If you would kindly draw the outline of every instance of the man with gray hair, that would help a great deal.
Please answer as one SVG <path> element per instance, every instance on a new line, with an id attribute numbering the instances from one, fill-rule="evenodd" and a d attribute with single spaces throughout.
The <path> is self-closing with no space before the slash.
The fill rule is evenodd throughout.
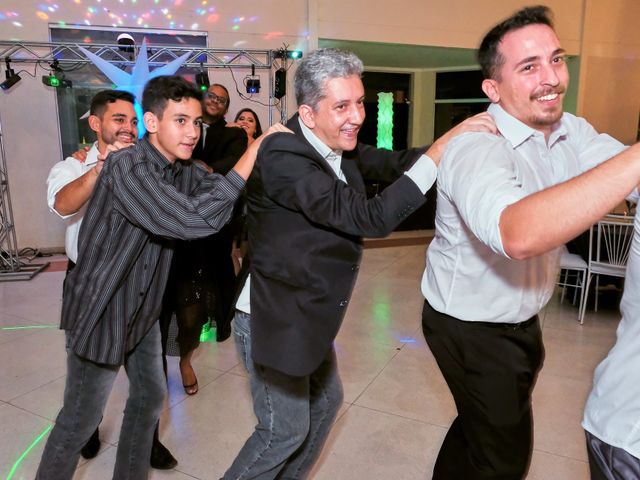
<path id="1" fill-rule="evenodd" d="M 343 399 L 333 343 L 343 319 L 357 274 L 362 252 L 362 237 L 380 237 L 386 235 L 425 201 L 424 194 L 435 180 L 438 162 L 445 145 L 453 135 L 471 130 L 493 132 L 495 126 L 484 113 L 460 125 L 434 143 L 426 152 L 424 148 L 397 152 L 382 150 L 358 143 L 357 136 L 364 119 L 364 89 L 361 79 L 363 64 L 353 53 L 332 49 L 319 49 L 310 54 L 300 63 L 295 76 L 295 89 L 298 111 L 287 124 L 294 134 L 275 134 L 261 145 L 255 170 L 248 183 L 248 221 L 250 262 L 244 262 L 234 324 L 235 341 L 250 376 L 254 408 L 259 423 L 223 478 L 230 479 L 306 478 L 319 454 Z M 364 185 L 365 178 L 394 182 L 378 196 L 367 200 Z"/>

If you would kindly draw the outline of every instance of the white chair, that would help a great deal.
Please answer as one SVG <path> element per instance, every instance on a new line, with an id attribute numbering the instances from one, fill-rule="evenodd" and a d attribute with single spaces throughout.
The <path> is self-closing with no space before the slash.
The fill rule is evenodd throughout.
<path id="1" fill-rule="evenodd" d="M 633 236 L 633 217 L 627 216 L 609 215 L 590 228 L 589 253 L 586 288 L 581 309 L 580 321 L 582 325 L 589 294 L 589 289 L 593 276 L 596 275 L 595 302 L 595 309 L 597 313 L 599 280 L 599 274 L 624 278 L 626 273 L 626 267 Z"/>
<path id="2" fill-rule="evenodd" d="M 563 287 L 560 302 L 564 301 L 567 286 L 574 288 L 573 304 L 575 305 L 577 299 L 578 291 L 580 292 L 578 307 L 578 318 L 581 319 L 581 314 L 585 289 L 586 280 L 587 276 L 588 264 L 583 258 L 576 254 L 570 253 L 565 246 L 563 246 L 560 261 L 560 273 L 557 285 Z"/>

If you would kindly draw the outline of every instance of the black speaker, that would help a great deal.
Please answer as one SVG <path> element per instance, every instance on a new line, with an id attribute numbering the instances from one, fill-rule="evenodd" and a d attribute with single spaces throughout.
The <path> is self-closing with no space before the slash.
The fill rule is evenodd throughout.
<path id="1" fill-rule="evenodd" d="M 274 97 L 279 99 L 285 96 L 286 92 L 286 69 L 280 68 L 275 72 L 274 85 Z"/>

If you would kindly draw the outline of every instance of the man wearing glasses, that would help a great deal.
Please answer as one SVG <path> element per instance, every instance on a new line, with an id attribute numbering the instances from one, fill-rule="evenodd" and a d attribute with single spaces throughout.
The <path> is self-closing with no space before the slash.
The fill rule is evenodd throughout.
<path id="1" fill-rule="evenodd" d="M 225 115 L 229 108 L 229 92 L 222 84 L 212 84 L 203 98 L 203 129 L 201 138 L 193 153 L 193 158 L 204 162 L 217 173 L 225 174 L 230 170 L 247 148 L 247 137 L 245 132 L 239 128 L 226 127 Z"/>

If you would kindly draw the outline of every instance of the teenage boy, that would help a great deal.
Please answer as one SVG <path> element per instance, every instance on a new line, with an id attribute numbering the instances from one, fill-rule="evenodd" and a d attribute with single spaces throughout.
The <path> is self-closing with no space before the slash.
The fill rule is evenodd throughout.
<path id="1" fill-rule="evenodd" d="M 167 391 L 162 365 L 160 334 L 157 320 L 173 250 L 173 240 L 196 238 L 214 233 L 230 218 L 233 206 L 251 171 L 260 142 L 255 142 L 227 175 L 209 174 L 196 164 L 182 164 L 179 160 L 188 160 L 199 138 L 201 118 L 200 92 L 183 78 L 175 77 L 156 77 L 148 83 L 143 94 L 144 123 L 149 134 L 134 146 L 114 152 L 106 159 L 85 214 L 79 237 L 79 253 L 76 267 L 68 276 L 63 301 L 61 326 L 66 332 L 68 370 L 63 405 L 46 445 L 36 479 L 72 479 L 81 449 L 99 424 L 110 391 L 120 366 L 124 366 L 130 381 L 130 388 L 119 439 L 113 478 L 121 479 L 142 479 L 147 477 L 154 429 Z"/>

